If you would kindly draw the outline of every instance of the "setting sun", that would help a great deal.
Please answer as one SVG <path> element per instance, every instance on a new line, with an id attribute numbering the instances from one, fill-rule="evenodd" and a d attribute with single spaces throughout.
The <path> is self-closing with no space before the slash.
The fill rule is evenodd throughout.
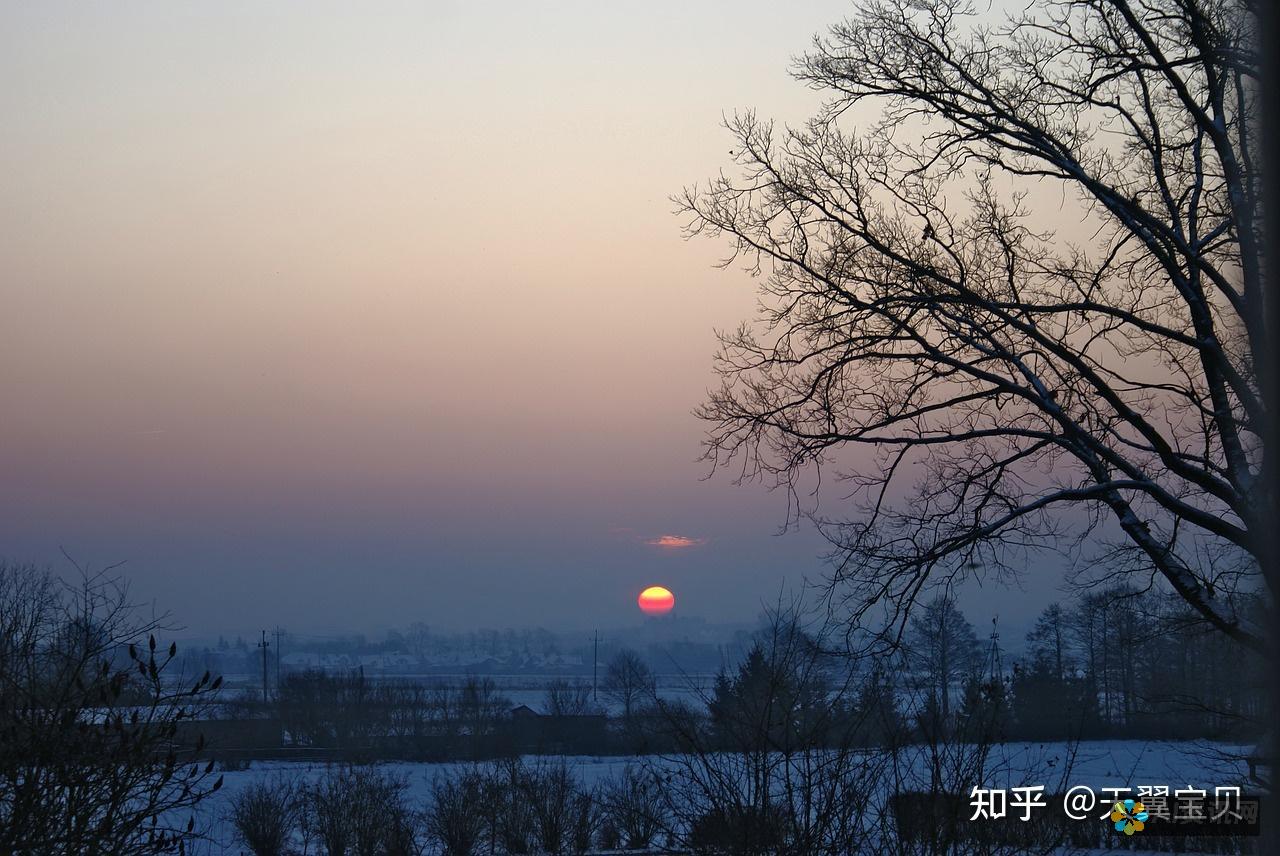
<path id="1" fill-rule="evenodd" d="M 643 612 L 649 615 L 659 615 L 667 613 L 674 607 L 675 599 L 673 593 L 667 588 L 660 586 L 650 586 L 642 591 L 637 599 L 638 606 Z"/>

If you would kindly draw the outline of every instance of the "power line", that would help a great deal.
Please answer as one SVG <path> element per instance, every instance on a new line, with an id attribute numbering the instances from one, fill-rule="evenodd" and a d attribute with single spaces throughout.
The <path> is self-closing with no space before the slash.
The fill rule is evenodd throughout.
<path id="1" fill-rule="evenodd" d="M 266 639 L 266 632 L 264 628 L 261 632 L 261 640 L 258 646 L 262 649 L 262 676 L 263 696 L 264 706 L 269 702 L 268 691 L 268 648 L 270 644 Z"/>

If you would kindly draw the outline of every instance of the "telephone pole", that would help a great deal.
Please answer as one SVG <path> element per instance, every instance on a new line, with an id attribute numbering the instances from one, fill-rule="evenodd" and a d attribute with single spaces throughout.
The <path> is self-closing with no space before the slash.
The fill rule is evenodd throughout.
<path id="1" fill-rule="evenodd" d="M 598 702 L 598 693 L 597 689 L 598 675 L 598 660 L 599 636 L 598 629 L 593 632 L 593 680 L 592 685 L 593 697 L 593 701 Z"/>
<path id="2" fill-rule="evenodd" d="M 262 677 L 263 697 L 264 705 L 268 704 L 268 649 L 270 645 L 266 639 L 266 632 L 264 628 L 261 632 L 261 640 L 258 644 L 262 652 Z"/>

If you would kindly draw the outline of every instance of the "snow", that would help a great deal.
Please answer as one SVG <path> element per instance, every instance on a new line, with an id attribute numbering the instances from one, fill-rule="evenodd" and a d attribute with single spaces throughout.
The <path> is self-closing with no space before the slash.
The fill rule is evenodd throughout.
<path id="1" fill-rule="evenodd" d="M 1060 793 L 1074 785 L 1086 784 L 1095 789 L 1149 785 L 1208 788 L 1242 783 L 1248 769 L 1243 760 L 1251 746 L 1204 742 L 1170 742 L 1125 740 L 1084 742 L 1074 746 L 1063 743 L 1011 743 L 993 747 L 986 787 L 997 788 L 1044 784 L 1047 793 Z M 252 783 L 283 776 L 299 782 L 313 781 L 324 775 L 327 764 L 302 762 L 266 761 L 254 762 L 248 771 L 226 771 L 223 788 L 201 809 L 211 840 L 205 851 L 209 856 L 241 852 L 234 844 L 226 815 L 232 797 Z M 674 761 L 657 757 L 528 756 L 528 764 L 566 762 L 584 787 L 592 788 L 623 773 L 629 766 L 641 764 L 671 765 Z M 435 779 L 468 766 L 465 762 L 445 763 L 393 762 L 378 764 L 380 770 L 406 781 L 408 803 L 417 809 L 426 806 Z"/>

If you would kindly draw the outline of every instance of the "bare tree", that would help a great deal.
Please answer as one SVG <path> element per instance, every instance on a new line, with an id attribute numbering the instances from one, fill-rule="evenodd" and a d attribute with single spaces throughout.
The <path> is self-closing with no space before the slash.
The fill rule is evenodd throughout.
<path id="1" fill-rule="evenodd" d="M 419 665 L 425 665 L 433 647 L 433 638 L 429 626 L 419 621 L 411 624 L 403 634 L 405 649 L 417 659 Z"/>
<path id="2" fill-rule="evenodd" d="M 602 843 L 606 849 L 614 849 L 618 846 L 633 850 L 649 849 L 661 831 L 669 825 L 663 793 L 663 783 L 652 771 L 628 766 L 618 778 L 607 781 L 601 786 L 598 798 L 603 810 L 605 828 L 602 832 Z"/>
<path id="3" fill-rule="evenodd" d="M 303 817 L 307 825 L 306 835 L 317 840 L 327 853 L 347 855 L 354 846 L 353 821 L 350 815 L 351 807 L 348 802 L 350 795 L 350 782 L 348 778 L 331 772 L 319 781 L 308 786 L 305 792 L 306 807 Z"/>
<path id="4" fill-rule="evenodd" d="M 230 819 L 239 840 L 256 856 L 283 856 L 298 821 L 297 788 L 295 783 L 283 777 L 276 777 L 271 780 L 253 782 L 235 794 L 231 801 Z"/>
<path id="5" fill-rule="evenodd" d="M 490 764 L 485 776 L 485 801 L 487 832 L 491 852 L 496 848 L 505 853 L 530 853 L 537 832 L 534 808 L 526 799 L 523 786 L 528 772 L 519 758 L 507 758 Z"/>
<path id="6" fill-rule="evenodd" d="M 754 643 L 734 672 L 720 676 L 708 705 L 710 722 L 680 717 L 667 717 L 678 750 L 646 770 L 660 785 L 669 837 L 694 852 L 753 856 L 757 854 L 855 854 L 869 843 L 870 799 L 889 790 L 878 778 L 889 761 L 887 752 L 868 753 L 859 745 L 860 722 L 851 715 L 851 674 L 841 681 L 831 679 L 830 640 L 820 628 L 808 633 L 793 610 L 770 612 L 768 625 L 755 635 Z"/>
<path id="7" fill-rule="evenodd" d="M 373 767 L 346 766 L 330 769 L 322 779 L 306 787 L 302 795 L 305 809 L 302 813 L 308 838 L 315 838 L 330 856 L 376 856 L 393 853 L 414 853 L 417 849 L 418 819 L 405 803 L 406 781 L 390 773 L 384 773 Z"/>
<path id="8" fill-rule="evenodd" d="M 171 853 L 197 837 L 194 808 L 223 782 L 213 776 L 213 764 L 197 759 L 203 740 L 183 735 L 182 727 L 209 707 L 222 681 L 208 675 L 189 677 L 178 674 L 176 646 L 159 647 L 155 634 L 164 628 L 160 620 L 142 618 L 129 602 L 127 585 L 110 571 L 83 572 L 78 586 L 66 586 L 43 569 L 0 561 L 0 853 Z"/>
<path id="9" fill-rule="evenodd" d="M 941 723 L 946 728 L 951 722 L 951 691 L 970 676 L 980 662 L 980 651 L 973 627 L 958 608 L 953 598 L 944 594 L 936 597 L 919 609 L 910 621 L 906 657 L 907 663 L 926 678 L 931 697 L 938 700 Z"/>
<path id="10" fill-rule="evenodd" d="M 592 709 L 591 698 L 591 689 L 589 685 L 581 682 L 571 682 L 561 679 L 555 679 L 548 685 L 545 697 L 545 713 L 551 716 L 580 716 L 590 713 Z"/>
<path id="11" fill-rule="evenodd" d="M 512 705 L 510 699 L 500 693 L 496 684 L 491 678 L 471 676 L 469 675 L 454 697 L 453 704 L 453 716 L 457 725 L 469 734 L 477 736 L 490 733 L 498 721 L 507 715 Z"/>
<path id="12" fill-rule="evenodd" d="M 608 663 L 600 688 L 607 698 L 623 708 L 624 717 L 630 719 L 640 703 L 654 693 L 655 681 L 651 670 L 641 657 L 635 651 L 624 649 L 616 654 Z"/>
<path id="13" fill-rule="evenodd" d="M 921 593 L 930 586 L 1025 568 L 1028 550 L 1095 536 L 1110 569 L 1161 580 L 1213 628 L 1260 651 L 1263 633 L 1240 609 L 1238 594 L 1278 580 L 1259 571 L 1260 540 L 1274 517 L 1274 499 L 1261 480 L 1264 367 L 1268 365 L 1260 242 L 1256 5 L 1248 0 L 1042 0 L 999 20 L 961 0 L 862 0 L 853 16 L 817 40 L 795 69 L 798 79 L 829 96 L 824 108 L 803 127 L 781 130 L 749 113 L 728 120 L 739 172 L 687 190 L 677 199 L 691 233 L 729 237 L 734 259 L 763 277 L 763 316 L 724 338 L 718 366 L 724 382 L 700 411 L 711 426 L 708 459 L 785 487 L 799 504 L 804 473 L 837 460 L 849 465 L 857 512 L 829 517 L 802 505 L 837 546 L 833 586 L 854 619 L 874 618 L 893 642 Z M 1048 216 L 1055 207 L 1084 233 L 1056 231 Z M 846 130 L 852 115 L 867 123 L 863 132 Z"/>
<path id="14" fill-rule="evenodd" d="M 1070 649 L 1070 634 L 1069 617 L 1059 603 L 1053 603 L 1042 611 L 1033 628 L 1027 635 L 1027 642 L 1033 665 L 1042 671 L 1051 671 L 1060 681 L 1067 679 L 1068 671 L 1072 667 Z"/>
<path id="15" fill-rule="evenodd" d="M 472 856 L 480 845 L 485 829 L 483 806 L 485 795 L 485 783 L 482 775 L 473 769 L 436 779 L 426 813 L 426 828 L 432 839 L 439 844 L 446 856 Z"/>
<path id="16" fill-rule="evenodd" d="M 584 824 L 583 812 L 590 813 L 590 796 L 586 794 L 564 760 L 542 762 L 523 769 L 520 779 L 520 797 L 532 809 L 535 837 L 541 853 L 560 854 L 575 850 L 576 834 Z"/>

